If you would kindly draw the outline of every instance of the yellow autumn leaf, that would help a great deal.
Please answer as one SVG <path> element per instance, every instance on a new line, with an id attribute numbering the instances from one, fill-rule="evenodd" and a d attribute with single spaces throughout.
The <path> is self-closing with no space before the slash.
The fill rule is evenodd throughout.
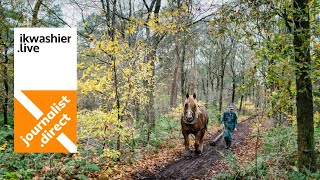
<path id="1" fill-rule="evenodd" d="M 5 144 L 4 144 L 0 147 L 0 151 L 2 151 L 6 150 L 7 146 L 6 142 Z"/>

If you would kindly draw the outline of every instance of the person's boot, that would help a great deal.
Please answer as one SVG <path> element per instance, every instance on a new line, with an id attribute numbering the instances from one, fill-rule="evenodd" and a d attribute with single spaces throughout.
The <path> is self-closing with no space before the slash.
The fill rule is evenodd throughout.
<path id="1" fill-rule="evenodd" d="M 229 146 L 230 142 L 228 138 L 226 137 L 224 137 L 226 143 L 226 147 L 224 148 L 229 149 Z"/>
<path id="2" fill-rule="evenodd" d="M 231 149 L 231 141 L 228 141 L 227 145 L 227 149 Z"/>

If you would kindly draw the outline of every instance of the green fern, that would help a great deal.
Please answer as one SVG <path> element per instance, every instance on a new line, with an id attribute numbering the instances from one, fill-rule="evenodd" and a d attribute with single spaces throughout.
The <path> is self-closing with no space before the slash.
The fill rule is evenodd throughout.
<path id="1" fill-rule="evenodd" d="M 97 165 L 89 163 L 88 162 L 85 166 L 85 170 L 89 172 L 93 172 L 101 170 L 100 169 Z"/>

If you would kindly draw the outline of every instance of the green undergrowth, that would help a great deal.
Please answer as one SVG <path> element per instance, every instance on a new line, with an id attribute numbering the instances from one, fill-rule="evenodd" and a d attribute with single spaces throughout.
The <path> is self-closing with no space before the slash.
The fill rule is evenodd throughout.
<path id="1" fill-rule="evenodd" d="M 98 139 L 94 139 L 90 135 L 88 142 L 86 138 L 78 138 L 78 153 L 74 154 L 46 153 L 14 153 L 13 136 L 13 117 L 9 121 L 10 125 L 5 127 L 1 124 L 0 131 L 0 179 L 31 179 L 35 177 L 45 179 L 77 179 L 98 178 L 101 171 L 106 177 L 111 178 L 118 173 L 120 173 L 119 166 L 123 164 L 130 164 L 137 160 L 142 159 L 144 153 L 158 153 L 161 148 L 166 147 L 172 148 L 176 147 L 177 143 L 182 143 L 182 136 L 180 130 L 180 120 L 173 118 L 168 115 L 161 115 L 156 118 L 156 123 L 155 128 L 150 135 L 149 142 L 147 139 L 147 123 L 140 121 L 136 121 L 132 128 L 135 130 L 130 138 L 121 139 L 121 150 L 116 150 L 116 141 L 107 140 L 106 148 L 102 148 L 103 141 Z M 88 114 L 88 116 L 82 117 L 88 121 L 88 118 L 92 118 L 92 122 L 97 123 L 98 119 L 101 119 L 101 114 L 97 113 L 97 115 Z M 80 117 L 78 127 L 82 126 Z"/>
<path id="2" fill-rule="evenodd" d="M 150 137 L 149 142 L 147 138 L 148 126 L 145 122 L 141 127 L 141 123 L 136 123 L 137 129 L 140 125 L 140 131 L 137 135 L 136 143 L 137 142 L 138 142 L 135 147 L 136 148 L 141 148 L 146 147 L 146 150 L 149 151 L 154 152 L 158 152 L 159 148 L 163 147 L 164 146 L 174 146 L 174 143 L 170 143 L 174 140 L 178 140 L 180 138 L 179 134 L 180 126 L 180 121 L 177 120 L 163 115 L 156 118 L 156 123 L 155 127 L 153 131 L 150 135 Z"/>
<path id="3" fill-rule="evenodd" d="M 102 162 L 93 162 L 92 158 L 85 158 L 86 156 L 85 152 L 81 149 L 80 149 L 78 154 L 74 154 L 48 153 L 14 153 L 13 138 L 13 129 L 10 127 L 0 127 L 0 179 L 31 179 L 34 177 L 49 179 L 73 179 L 71 178 L 80 179 L 87 179 L 86 177 L 90 176 L 95 177 L 94 172 L 98 171 L 100 170 L 99 165 L 102 165 Z"/>
<path id="4" fill-rule="evenodd" d="M 225 160 L 228 164 L 229 168 L 232 172 L 232 174 L 222 173 L 212 179 L 284 179 L 297 180 L 320 179 L 320 157 L 319 159 L 320 151 L 320 127 L 315 128 L 315 142 L 316 146 L 315 148 L 317 160 L 317 166 L 318 168 L 316 172 L 311 172 L 305 169 L 301 170 L 298 169 L 297 152 L 297 131 L 296 127 L 290 127 L 282 125 L 262 133 L 261 138 L 263 139 L 263 143 L 259 149 L 257 159 L 258 165 L 255 164 L 256 159 L 255 158 L 244 167 L 240 167 L 240 166 L 235 159 L 234 155 L 230 154 L 225 156 Z M 252 138 L 256 138 L 257 134 L 256 132 L 252 134 Z"/>

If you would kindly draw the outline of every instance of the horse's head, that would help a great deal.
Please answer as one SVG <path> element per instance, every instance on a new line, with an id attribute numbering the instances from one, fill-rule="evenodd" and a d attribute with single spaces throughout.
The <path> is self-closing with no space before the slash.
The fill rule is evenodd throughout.
<path id="1" fill-rule="evenodd" d="M 192 124 L 196 123 L 198 115 L 198 110 L 196 98 L 196 94 L 194 92 L 193 96 L 191 96 L 187 93 L 185 102 L 184 107 L 184 122 L 188 124 Z"/>

